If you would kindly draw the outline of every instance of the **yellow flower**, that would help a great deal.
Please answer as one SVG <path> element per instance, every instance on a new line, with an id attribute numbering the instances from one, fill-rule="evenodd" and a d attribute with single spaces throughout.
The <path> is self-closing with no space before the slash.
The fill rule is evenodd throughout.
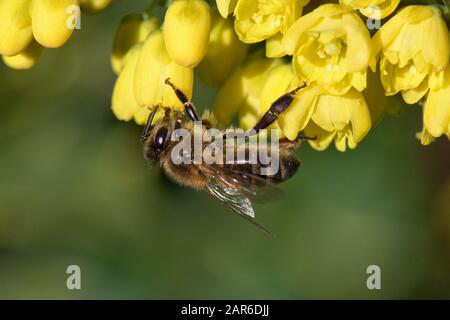
<path id="1" fill-rule="evenodd" d="M 13 56 L 3 56 L 3 60 L 6 65 L 11 68 L 21 70 L 29 69 L 33 67 L 37 62 L 44 48 L 33 39 L 27 48 L 18 54 Z"/>
<path id="2" fill-rule="evenodd" d="M 54 48 L 61 47 L 70 37 L 74 29 L 70 25 L 70 16 L 67 11 L 71 6 L 78 7 L 78 0 L 33 0 L 31 3 L 30 12 L 32 23 L 32 28 L 34 37 L 43 47 Z"/>
<path id="3" fill-rule="evenodd" d="M 341 96 L 328 94 L 319 86 L 315 84 L 310 84 L 296 94 L 292 103 L 279 117 L 272 127 L 281 129 L 281 136 L 292 140 L 296 139 L 299 133 L 304 129 L 305 135 L 312 137 L 317 136 L 316 140 L 310 142 L 315 149 L 324 150 L 334 139 L 338 150 L 345 151 L 347 144 L 353 149 L 364 138 L 371 128 L 371 119 L 369 110 L 364 98 L 361 93 L 354 89 Z M 237 115 L 239 119 L 239 126 L 245 130 L 252 128 L 261 117 L 270 107 L 274 101 L 282 95 L 296 88 L 302 84 L 295 74 L 291 65 L 276 59 L 266 59 L 254 54 L 241 68 L 240 67 L 221 88 L 215 103 L 214 111 L 220 123 L 226 126 Z"/>
<path id="4" fill-rule="evenodd" d="M 340 3 L 350 6 L 354 9 L 358 9 L 365 16 L 374 19 L 383 19 L 391 14 L 398 6 L 401 0 L 340 0 Z"/>
<path id="5" fill-rule="evenodd" d="M 137 62 L 142 50 L 142 44 L 136 44 L 123 59 L 123 67 L 117 79 L 113 90 L 112 101 L 112 111 L 119 120 L 128 121 L 132 119 L 140 107 L 135 98 L 134 93 L 134 78 Z"/>
<path id="6" fill-rule="evenodd" d="M 224 126 L 228 126 L 235 116 L 239 115 L 240 127 L 244 129 L 250 129 L 256 122 L 261 109 L 261 95 L 264 85 L 268 78 L 269 71 L 282 62 L 277 59 L 268 59 L 262 56 L 261 52 L 256 52 L 248 57 L 242 66 L 238 67 L 235 71 L 220 88 L 214 104 L 214 112 L 219 123 Z"/>
<path id="7" fill-rule="evenodd" d="M 239 0 L 216 0 L 217 7 L 220 14 L 223 18 L 228 18 L 226 17 L 230 14 L 228 13 L 234 12 L 235 7 L 238 1 Z"/>
<path id="8" fill-rule="evenodd" d="M 16 55 L 27 48 L 32 39 L 31 20 L 28 10 L 30 1 L 28 0 L 2 0 L 0 3 L 0 54 L 2 55 L 11 56 Z"/>
<path id="9" fill-rule="evenodd" d="M 450 67 L 447 67 L 442 87 L 438 89 L 430 89 L 424 108 L 423 123 L 424 121 L 424 131 L 422 141 L 423 144 L 428 144 L 435 138 L 445 135 L 450 139 Z M 425 139 L 428 133 L 430 139 Z"/>
<path id="10" fill-rule="evenodd" d="M 117 75 L 122 68 L 124 59 L 128 51 L 136 44 L 144 41 L 149 34 L 160 26 L 159 21 L 156 17 L 150 17 L 145 14 L 140 14 L 132 13 L 125 16 L 121 21 L 115 35 L 112 52 L 111 61 L 112 68 Z"/>
<path id="11" fill-rule="evenodd" d="M 309 137 L 315 137 L 315 140 L 310 140 L 309 143 L 315 150 L 325 150 L 334 139 L 337 150 L 342 152 L 346 151 L 347 145 L 350 149 L 354 149 L 357 145 L 367 134 L 370 130 L 371 126 L 371 120 L 369 110 L 362 94 L 353 88 L 347 94 L 340 96 L 326 95 L 320 95 L 315 102 L 313 107 L 314 111 L 308 124 L 304 130 L 305 135 Z M 286 117 L 290 116 L 286 113 Z"/>
<path id="12" fill-rule="evenodd" d="M 426 93 L 430 87 L 434 88 L 442 85 L 444 71 L 448 63 L 450 53 L 448 33 L 445 22 L 441 17 L 438 9 L 432 6 L 407 6 L 383 25 L 381 29 L 375 35 L 373 40 L 375 52 L 379 57 L 380 65 L 381 79 L 387 95 L 393 95 L 401 91 L 405 101 L 410 104 L 418 102 Z"/>
<path id="13" fill-rule="evenodd" d="M 80 6 L 83 11 L 89 14 L 97 13 L 98 12 L 104 9 L 110 4 L 112 0 L 79 0 Z"/>
<path id="14" fill-rule="evenodd" d="M 203 0 L 176 0 L 171 4 L 167 10 L 163 27 L 164 33 L 164 38 L 168 52 L 172 60 L 181 65 L 187 67 L 194 67 L 199 64 L 206 54 L 209 41 L 210 27 L 210 9 L 208 4 Z"/>
<path id="15" fill-rule="evenodd" d="M 140 54 L 137 60 L 134 77 L 134 94 L 138 105 L 146 110 L 150 107 L 159 106 L 180 110 L 184 109 L 183 105 L 176 96 L 171 88 L 165 84 L 165 79 L 170 78 L 174 84 L 186 94 L 189 100 L 192 98 L 193 84 L 193 70 L 179 65 L 170 58 L 166 49 L 162 32 L 158 30 L 150 34 L 144 43 Z M 147 119 L 136 119 L 138 123 L 143 123 Z"/>
<path id="16" fill-rule="evenodd" d="M 239 0 L 234 11 L 235 15 L 235 29 L 241 41 L 248 43 L 256 43 L 274 36 L 280 32 L 283 33 L 294 23 L 301 14 L 303 6 L 309 1 L 289 0 Z"/>
<path id="17" fill-rule="evenodd" d="M 347 92 L 353 87 L 360 91 L 366 89 L 366 76 L 371 57 L 371 43 L 368 31 L 364 24 L 355 12 L 346 6 L 333 4 L 325 4 L 297 20 L 283 37 L 283 44 L 287 53 L 293 56 L 293 63 L 294 69 L 299 78 L 306 79 L 308 83 L 316 82 L 332 94 L 343 94 Z"/>
<path id="18" fill-rule="evenodd" d="M 372 126 L 374 126 L 380 122 L 386 113 L 395 116 L 399 115 L 401 111 L 402 102 L 397 99 L 393 99 L 385 95 L 385 92 L 381 82 L 379 73 L 375 73 L 370 70 L 369 69 L 367 77 L 367 88 L 362 92 L 368 105 L 371 117 L 372 122 Z"/>
<path id="19" fill-rule="evenodd" d="M 206 84 L 220 85 L 226 80 L 238 65 L 242 62 L 246 55 L 248 50 L 248 45 L 240 41 L 235 33 L 232 20 L 228 19 L 223 19 L 217 14 L 212 15 L 212 26 L 207 54 L 198 67 L 199 72 L 202 79 Z"/>

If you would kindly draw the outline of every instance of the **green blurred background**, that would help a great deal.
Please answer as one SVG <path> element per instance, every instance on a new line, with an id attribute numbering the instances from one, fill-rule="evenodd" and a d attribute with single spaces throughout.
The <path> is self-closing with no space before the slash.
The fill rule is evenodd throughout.
<path id="1" fill-rule="evenodd" d="M 286 192 L 284 199 L 276 203 L 256 206 L 258 219 L 277 235 L 270 237 L 227 211 L 206 195 L 173 184 L 156 168 L 149 168 L 143 159 L 139 137 L 141 129 L 132 123 L 121 123 L 110 112 L 110 98 L 115 78 L 108 62 L 115 28 L 123 15 L 145 9 L 147 0 L 118 1 L 101 14 L 82 18 L 82 31 L 77 31 L 62 49 L 45 51 L 39 64 L 32 71 L 12 71 L 0 65 L 0 298 L 76 299 L 111 298 L 165 299 L 186 298 L 300 299 L 317 298 L 450 298 L 450 144 L 445 139 L 423 148 L 413 135 L 421 129 L 421 112 L 419 107 L 405 107 L 398 118 L 387 117 L 368 136 L 356 150 L 342 154 L 333 149 L 318 153 L 305 146 L 296 152 L 303 162 L 300 173 L 280 187 Z M 72 264 L 80 265 L 82 272 L 82 291 L 66 289 L 66 267 Z M 366 286 L 366 267 L 373 264 L 381 266 L 382 290 L 369 291 Z M 211 106 L 213 94 L 201 95 L 197 86 L 195 100 L 198 106 Z"/>

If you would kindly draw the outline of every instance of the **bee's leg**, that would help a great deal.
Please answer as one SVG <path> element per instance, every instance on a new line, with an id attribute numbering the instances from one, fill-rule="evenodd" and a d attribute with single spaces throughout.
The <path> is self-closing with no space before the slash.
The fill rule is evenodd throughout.
<path id="1" fill-rule="evenodd" d="M 188 100 L 186 95 L 171 82 L 169 78 L 165 79 L 165 83 L 171 86 L 179 100 L 183 103 L 186 112 L 189 118 L 193 121 L 199 121 L 199 118 L 195 110 L 195 108 L 193 104 Z"/>
<path id="2" fill-rule="evenodd" d="M 141 136 L 141 142 L 145 142 L 149 136 L 151 131 L 151 125 L 153 121 L 155 115 L 158 108 L 158 106 L 155 106 L 152 111 L 149 115 L 148 119 Z"/>
<path id="3" fill-rule="evenodd" d="M 313 137 L 299 136 L 294 140 L 292 140 L 292 141 L 286 138 L 283 138 L 279 140 L 280 147 L 284 149 L 284 150 L 291 151 L 296 149 L 306 140 L 316 140 L 317 138 L 318 137 Z"/>
<path id="4" fill-rule="evenodd" d="M 297 88 L 292 91 L 285 94 L 280 97 L 272 104 L 270 108 L 262 117 L 252 129 L 257 133 L 262 130 L 268 127 L 277 120 L 278 116 L 288 108 L 292 102 L 296 93 L 303 88 L 307 86 L 304 84 Z"/>

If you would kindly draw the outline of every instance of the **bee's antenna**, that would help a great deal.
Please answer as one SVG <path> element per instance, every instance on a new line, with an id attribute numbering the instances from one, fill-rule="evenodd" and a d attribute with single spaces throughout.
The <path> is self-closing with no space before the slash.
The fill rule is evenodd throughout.
<path id="1" fill-rule="evenodd" d="M 145 142 L 150 134 L 151 128 L 152 123 L 157 110 L 158 110 L 158 106 L 155 106 L 152 111 L 149 115 L 146 125 L 141 136 L 141 142 Z"/>

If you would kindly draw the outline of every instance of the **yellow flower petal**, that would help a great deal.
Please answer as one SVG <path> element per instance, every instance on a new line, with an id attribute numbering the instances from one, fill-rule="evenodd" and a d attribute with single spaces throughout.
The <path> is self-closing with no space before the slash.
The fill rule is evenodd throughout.
<path id="1" fill-rule="evenodd" d="M 424 126 L 427 131 L 434 137 L 438 137 L 444 134 L 450 137 L 450 98 L 450 67 L 448 67 L 446 71 L 446 75 L 443 87 L 439 89 L 430 90 L 424 109 Z"/>
<path id="2" fill-rule="evenodd" d="M 163 28 L 164 32 L 164 38 L 168 52 L 172 60 L 178 64 L 187 67 L 194 67 L 199 64 L 206 54 L 209 42 L 210 28 L 210 9 L 208 4 L 203 0 L 175 0 L 169 7 L 165 16 L 165 20 Z"/>
<path id="3" fill-rule="evenodd" d="M 0 3 L 0 54 L 2 55 L 11 56 L 19 54 L 21 51 L 25 50 L 32 40 L 31 21 L 28 10 L 30 2 L 29 0 L 2 0 Z"/>
<path id="4" fill-rule="evenodd" d="M 227 18 L 228 14 L 234 12 L 235 7 L 238 1 L 239 0 L 216 0 L 218 10 L 220 14 L 223 18 Z"/>
<path id="5" fill-rule="evenodd" d="M 312 115 L 315 110 L 320 91 L 319 87 L 312 85 L 301 90 L 296 96 L 294 100 L 287 110 L 280 115 L 278 122 L 282 131 L 287 138 L 291 140 L 296 139 L 300 131 L 304 130 L 310 120 Z"/>
<path id="6" fill-rule="evenodd" d="M 436 88 L 442 85 L 442 73 L 448 64 L 450 53 L 450 43 L 447 29 L 438 9 L 433 6 L 426 6 L 413 5 L 404 8 L 383 25 L 373 38 L 374 54 L 380 57 L 380 75 L 387 95 L 393 95 L 401 91 L 406 103 L 416 103 L 425 95 L 429 88 Z"/>
<path id="7" fill-rule="evenodd" d="M 213 20 L 208 49 L 207 53 L 205 57 L 198 67 L 198 70 L 203 81 L 208 84 L 217 85 L 222 85 L 235 69 L 244 59 L 247 54 L 248 46 L 239 40 L 234 30 L 232 19 L 223 19 L 217 14 L 213 16 Z"/>
<path id="8" fill-rule="evenodd" d="M 283 45 L 282 40 L 283 37 L 281 33 L 279 33 L 275 35 L 266 40 L 266 56 L 269 58 L 280 58 L 286 55 L 287 54 L 285 50 Z"/>
<path id="9" fill-rule="evenodd" d="M 79 0 L 80 6 L 83 11 L 89 14 L 91 14 L 96 13 L 105 9 L 112 1 L 113 0 Z"/>
<path id="10" fill-rule="evenodd" d="M 290 26 L 294 23 L 301 14 L 305 2 L 296 0 L 239 0 L 235 9 L 235 29 L 241 41 L 248 43 L 255 43 L 269 38 L 277 34 L 278 32 L 285 33 Z"/>
<path id="11" fill-rule="evenodd" d="M 151 32 L 159 28 L 159 20 L 155 17 L 148 17 L 142 14 L 131 13 L 125 16 L 120 23 L 114 39 L 111 60 L 112 68 L 117 75 L 123 67 L 123 60 L 130 48 L 136 44 L 144 41 Z"/>
<path id="12" fill-rule="evenodd" d="M 119 120 L 127 121 L 131 120 L 136 112 L 140 107 L 135 98 L 134 91 L 134 77 L 138 59 L 142 50 L 142 44 L 136 44 L 130 51 L 127 56 L 125 65 L 122 71 L 117 78 L 113 91 L 112 100 L 112 111 Z"/>
<path id="13" fill-rule="evenodd" d="M 74 19 L 77 19 L 76 12 L 68 11 L 71 8 L 79 8 L 77 0 L 32 0 L 30 11 L 32 22 L 32 28 L 34 37 L 42 46 L 50 48 L 56 48 L 62 46 L 70 37 L 74 29 L 72 24 Z"/>
<path id="14" fill-rule="evenodd" d="M 364 90 L 366 86 L 366 71 L 373 57 L 371 39 L 366 27 L 359 17 L 348 6 L 332 4 L 325 4 L 298 19 L 285 34 L 282 40 L 284 48 L 288 54 L 293 54 L 292 62 L 296 73 L 299 78 L 304 78 L 309 83 L 316 82 L 331 94 L 336 95 L 343 95 L 353 87 L 360 91 Z"/>
<path id="15" fill-rule="evenodd" d="M 3 60 L 6 65 L 11 68 L 21 70 L 30 69 L 35 65 L 39 58 L 42 52 L 43 48 L 37 42 L 33 40 L 25 50 L 18 54 L 13 56 L 3 56 Z"/>
<path id="16" fill-rule="evenodd" d="M 143 45 L 143 47 L 137 63 L 134 80 L 134 90 L 136 100 L 140 106 L 146 106 L 150 107 L 158 105 L 169 108 L 183 110 L 184 106 L 178 99 L 171 88 L 164 82 L 168 78 L 191 99 L 193 87 L 193 70 L 179 65 L 172 61 L 167 53 L 163 35 L 161 31 L 156 31 L 151 33 Z"/>

